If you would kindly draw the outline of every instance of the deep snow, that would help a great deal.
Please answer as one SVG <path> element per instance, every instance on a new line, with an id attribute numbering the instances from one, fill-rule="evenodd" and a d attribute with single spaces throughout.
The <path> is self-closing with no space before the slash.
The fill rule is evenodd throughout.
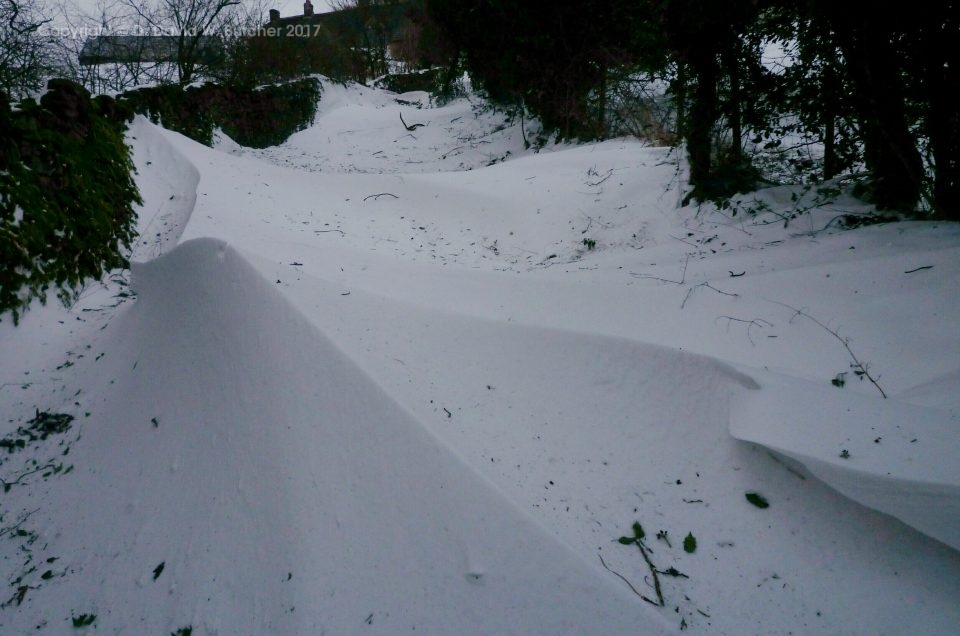
<path id="1" fill-rule="evenodd" d="M 787 187 L 757 194 L 772 211 L 753 216 L 679 207 L 681 176 L 675 153 L 631 140 L 526 148 L 534 131 L 472 99 L 433 109 L 424 94 L 400 95 L 325 83 L 317 122 L 279 147 L 255 152 L 222 138 L 212 150 L 138 119 L 130 131 L 144 203 L 132 270 L 90 288 L 74 308 L 34 307 L 19 327 L 0 323 L 0 410 L 8 438 L 40 411 L 72 413 L 72 428 L 4 456 L 0 476 L 13 486 L 3 495 L 0 546 L 8 589 L 0 619 L 3 633 L 75 633 L 70 617 L 94 613 L 97 633 L 168 633 L 190 624 L 196 634 L 432 633 L 657 633 L 685 628 L 704 633 L 952 634 L 960 620 L 960 401 L 960 228 L 949 224 L 897 223 L 840 231 L 834 218 L 865 209 L 843 198 L 784 223 L 784 215 L 812 203 L 813 192 L 794 202 Z M 666 608 L 652 607 L 629 589 L 653 599 L 652 576 L 637 548 L 615 542 L 641 522 L 652 562 L 689 578 L 660 575 Z M 890 398 L 856 376 L 842 338 Z M 771 503 L 761 510 L 744 498 L 756 490 Z M 680 546 L 688 532 L 699 542 L 691 555 Z M 425 126 L 407 134 L 399 113 Z"/>

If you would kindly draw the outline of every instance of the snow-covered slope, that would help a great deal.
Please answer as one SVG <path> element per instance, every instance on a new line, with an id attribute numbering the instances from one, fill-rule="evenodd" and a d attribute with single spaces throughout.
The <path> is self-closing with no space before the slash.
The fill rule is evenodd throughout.
<path id="1" fill-rule="evenodd" d="M 16 611 L 19 624 L 35 624 L 82 609 L 97 614 L 108 633 L 167 633 L 188 624 L 198 633 L 259 634 L 457 632 L 468 624 L 479 633 L 621 633 L 642 621 L 656 631 L 650 612 L 613 581 L 597 577 L 584 561 L 535 524 L 437 441 L 301 316 L 233 248 L 209 238 L 187 242 L 159 260 L 133 269 L 137 300 L 110 328 L 110 341 L 95 368 L 99 379 L 84 404 L 92 413 L 70 458 L 76 470 L 50 493 L 60 502 L 55 510 L 42 509 L 33 517 L 59 529 L 44 542 L 44 554 L 58 555 L 55 571 L 68 570 L 53 594 L 30 593 Z"/>
<path id="2" fill-rule="evenodd" d="M 846 395 L 841 398 L 829 387 L 791 378 L 767 376 L 761 390 L 736 402 L 731 414 L 731 433 L 739 439 L 760 444 L 796 459 L 818 477 L 845 495 L 868 506 L 894 516 L 960 551 L 960 483 L 956 470 L 958 425 L 957 418 L 942 410 L 866 395 Z"/>
<path id="3" fill-rule="evenodd" d="M 486 102 L 475 98 L 457 100 L 443 107 L 429 108 L 430 98 L 427 93 L 419 92 L 398 95 L 361 86 L 325 82 L 315 125 L 292 136 L 281 146 L 259 150 L 248 149 L 243 152 L 283 166 L 310 172 L 409 174 L 471 169 L 488 165 L 531 152 L 528 146 L 535 141 L 540 128 L 536 123 L 516 121 L 504 114 L 492 110 Z"/>
<path id="4" fill-rule="evenodd" d="M 317 123 L 278 148 L 250 151 L 223 138 L 213 150 L 138 120 L 130 131 L 144 202 L 132 281 L 123 272 L 89 290 L 74 308 L 35 307 L 18 328 L 0 322 L 0 403 L 5 439 L 25 441 L 3 457 L 0 547 L 8 590 L 0 617 L 0 633 L 74 633 L 73 620 L 91 616 L 97 633 L 168 633 L 191 625 L 194 634 L 444 633 L 653 633 L 681 629 L 712 634 L 953 634 L 960 618 L 960 552 L 956 551 L 960 486 L 960 332 L 960 228 L 947 224 L 899 223 L 840 232 L 834 219 L 863 209 L 850 199 L 813 207 L 814 192 L 793 201 L 784 187 L 756 195 L 771 211 L 754 216 L 681 207 L 676 153 L 632 140 L 526 149 L 531 128 L 466 99 L 432 109 L 421 94 L 399 96 L 326 82 Z M 67 428 L 30 440 L 38 411 L 74 415 Z M 636 546 L 619 544 L 641 523 L 650 566 Z M 655 597 L 654 567 L 666 606 L 644 602 Z M 759 493 L 770 507 L 751 505 L 746 493 Z"/>

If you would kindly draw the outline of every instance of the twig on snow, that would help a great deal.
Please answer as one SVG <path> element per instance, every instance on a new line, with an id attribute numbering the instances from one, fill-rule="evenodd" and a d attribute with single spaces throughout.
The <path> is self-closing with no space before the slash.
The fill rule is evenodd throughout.
<path id="1" fill-rule="evenodd" d="M 600 185 L 609 179 L 613 174 L 613 169 L 610 169 L 604 177 L 595 182 L 586 182 L 586 185 L 590 187 L 595 187 Z"/>
<path id="2" fill-rule="evenodd" d="M 694 286 L 689 289 L 680 307 L 682 310 L 694 291 L 701 287 L 705 287 L 725 296 L 735 297 L 739 297 L 740 294 L 728 292 L 715 288 L 708 281 Z"/>
<path id="3" fill-rule="evenodd" d="M 418 128 L 425 125 L 421 123 L 416 123 L 408 125 L 403 119 L 401 112 L 400 117 L 402 123 L 408 132 L 412 132 Z"/>
<path id="4" fill-rule="evenodd" d="M 397 195 L 387 192 L 384 193 L 374 194 L 364 197 L 363 201 L 367 201 L 367 200 L 372 198 L 376 200 L 383 196 L 390 196 L 396 199 L 400 199 Z"/>
<path id="5" fill-rule="evenodd" d="M 664 607 L 665 603 L 661 588 L 657 570 L 648 553 L 648 549 L 643 541 L 645 534 L 642 527 L 639 522 L 633 523 L 634 537 L 623 536 L 616 540 L 622 545 L 636 545 L 640 551 L 652 575 L 654 587 L 657 597 L 659 606 Z M 640 595 L 646 600 L 650 600 Z"/>
<path id="6" fill-rule="evenodd" d="M 834 330 L 830 328 L 805 311 L 791 306 L 787 304 L 774 301 L 777 304 L 789 309 L 796 314 L 790 319 L 800 316 L 807 318 L 826 331 L 839 341 L 843 346 L 852 360 L 851 367 L 858 376 L 865 377 L 873 384 L 885 399 L 888 397 L 875 378 L 869 372 L 868 365 L 860 361 L 849 345 L 849 339 L 841 336 Z"/>
<path id="7" fill-rule="evenodd" d="M 735 318 L 727 315 L 718 316 L 717 320 L 722 319 L 728 320 L 728 329 L 730 322 L 736 322 L 745 323 L 747 326 L 747 337 L 751 344 L 755 346 L 755 343 L 751 336 L 751 329 L 756 326 L 760 328 L 767 327 L 773 327 L 773 324 L 763 319 L 751 319 L 751 320 Z"/>
<path id="8" fill-rule="evenodd" d="M 441 159 L 445 159 L 453 153 L 464 148 L 464 146 L 459 146 L 449 150 L 441 156 Z"/>
<path id="9" fill-rule="evenodd" d="M 679 285 L 685 284 L 685 279 L 687 268 L 689 262 L 690 254 L 687 254 L 684 263 L 681 280 L 677 281 L 643 274 L 637 274 L 631 273 L 631 275 L 635 277 L 649 279 Z"/>
<path id="10" fill-rule="evenodd" d="M 20 484 L 22 479 L 26 477 L 43 471 L 49 469 L 57 469 L 57 464 L 49 463 L 44 465 L 36 467 L 19 474 L 15 480 L 9 482 L 1 478 L 0 479 L 0 484 L 5 492 L 9 491 L 12 486 Z"/>
<path id="11" fill-rule="evenodd" d="M 30 517 L 40 509 L 38 508 L 28 512 L 23 515 L 16 524 L 5 528 L 0 529 L 0 537 L 2 537 L 6 534 L 13 533 L 19 529 Z"/>
<path id="12" fill-rule="evenodd" d="M 659 603 L 661 607 L 665 605 L 665 601 L 663 597 L 658 574 L 658 571 L 652 562 L 642 540 L 638 539 L 635 543 L 639 549 L 652 575 L 654 583 L 654 587 Z"/>
<path id="13" fill-rule="evenodd" d="M 605 562 L 601 554 L 598 556 L 603 567 L 626 583 L 631 590 L 639 597 L 643 600 L 655 606 L 663 606 L 662 602 L 658 604 L 657 602 L 642 594 L 633 586 L 631 582 L 618 572 L 610 568 Z"/>

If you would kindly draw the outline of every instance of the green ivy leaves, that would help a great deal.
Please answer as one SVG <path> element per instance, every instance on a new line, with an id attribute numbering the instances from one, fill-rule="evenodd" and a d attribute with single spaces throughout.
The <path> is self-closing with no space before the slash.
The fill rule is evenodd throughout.
<path id="1" fill-rule="evenodd" d="M 132 174 L 133 166 L 124 136 L 125 123 L 112 110 L 110 98 L 91 99 L 87 90 L 67 80 L 50 80 L 50 90 L 38 103 L 26 99 L 14 110 L 4 114 L 4 128 L 0 142 L 0 313 L 11 312 L 15 322 L 34 298 L 45 302 L 49 288 L 55 288 L 65 304 L 75 298 L 85 280 L 102 276 L 104 272 L 127 265 L 122 249 L 128 249 L 135 235 L 134 204 L 142 202 Z"/>
<path id="2" fill-rule="evenodd" d="M 747 501 L 759 508 L 764 509 L 769 507 L 769 502 L 763 496 L 758 493 L 754 492 L 747 492 L 745 495 Z"/>

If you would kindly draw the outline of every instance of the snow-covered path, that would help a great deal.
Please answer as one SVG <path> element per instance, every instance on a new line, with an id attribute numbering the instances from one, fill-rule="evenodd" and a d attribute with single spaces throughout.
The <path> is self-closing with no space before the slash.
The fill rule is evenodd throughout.
<path id="1" fill-rule="evenodd" d="M 783 225 L 775 216 L 735 217 L 679 208 L 675 155 L 631 140 L 525 150 L 520 125 L 463 100 L 440 109 L 410 107 L 424 98 L 326 84 L 317 123 L 278 148 L 252 152 L 223 139 L 214 151 L 138 120 L 130 133 L 145 201 L 131 284 L 137 301 L 115 287 L 93 289 L 72 312 L 38 307 L 17 330 L 0 323 L 4 383 L 0 404 L 11 432 L 39 410 L 69 411 L 78 418 L 63 440 L 29 446 L 41 463 L 69 447 L 69 475 L 27 476 L 4 496 L 3 528 L 21 518 L 29 533 L 3 545 L 14 597 L 0 616 L 3 633 L 73 633 L 70 615 L 95 613 L 97 632 L 165 634 L 190 624 L 194 634 L 440 633 L 657 633 L 684 628 L 705 633 L 952 634 L 960 620 L 960 553 L 890 517 L 840 495 L 826 483 L 958 547 L 960 334 L 948 327 L 960 317 L 960 227 L 903 223 L 844 232 L 819 230 L 855 205 L 844 200 Z M 633 594 L 654 598 L 651 573 L 636 548 L 615 542 L 641 522 L 667 605 L 656 609 Z M 831 330 L 847 342 L 890 396 L 888 402 L 852 372 L 850 355 Z M 785 191 L 762 194 L 775 211 L 794 205 Z M 2 467 L 5 483 L 18 473 L 22 455 L 12 453 Z M 430 124 L 406 135 L 397 114 Z M 771 507 L 751 506 L 747 492 L 761 492 Z M 695 553 L 681 547 L 688 532 L 698 539 Z M 844 389 L 830 384 L 846 372 Z"/>

